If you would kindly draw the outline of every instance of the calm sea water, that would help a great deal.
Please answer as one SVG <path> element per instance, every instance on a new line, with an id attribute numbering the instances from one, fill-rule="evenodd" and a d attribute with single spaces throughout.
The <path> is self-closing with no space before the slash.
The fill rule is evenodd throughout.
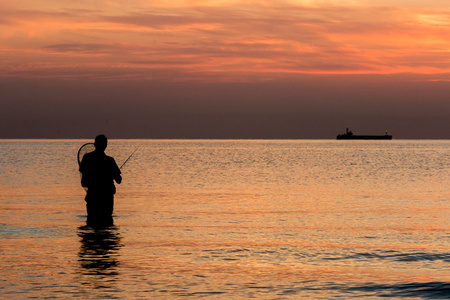
<path id="1" fill-rule="evenodd" d="M 449 299 L 450 292 L 450 141 L 303 141 L 133 140 L 111 140 L 107 152 L 120 164 L 139 146 L 137 151 L 122 169 L 124 181 L 117 189 L 114 226 L 97 230 L 86 225 L 86 214 L 76 157 L 77 150 L 86 140 L 2 140 L 0 144 L 0 298 L 175 299 L 179 298 L 244 299 L 293 299 L 372 298 Z"/>

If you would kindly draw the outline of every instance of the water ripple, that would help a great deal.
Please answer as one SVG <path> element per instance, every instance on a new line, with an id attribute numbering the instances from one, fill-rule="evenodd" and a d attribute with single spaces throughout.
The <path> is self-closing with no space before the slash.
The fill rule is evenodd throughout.
<path id="1" fill-rule="evenodd" d="M 323 259 L 328 260 L 365 260 L 369 259 L 386 260 L 404 262 L 410 262 L 433 261 L 437 261 L 450 262 L 450 253 L 430 253 L 424 252 L 402 253 L 392 251 L 386 252 L 389 253 L 385 255 L 386 251 L 381 251 L 381 253 L 371 252 L 367 252 L 355 253 L 351 255 L 336 257 L 327 257 Z"/>
<path id="2" fill-rule="evenodd" d="M 450 299 L 450 282 L 414 282 L 412 283 L 386 284 L 371 284 L 346 288 L 343 289 L 351 293 L 355 291 L 365 293 L 368 295 L 374 294 L 378 296 L 385 297 L 418 297 L 424 299 Z"/>

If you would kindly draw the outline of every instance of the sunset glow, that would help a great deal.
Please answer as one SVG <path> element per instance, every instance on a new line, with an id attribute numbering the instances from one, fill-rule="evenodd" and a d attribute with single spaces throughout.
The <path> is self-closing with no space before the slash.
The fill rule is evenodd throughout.
<path id="1" fill-rule="evenodd" d="M 89 137 L 103 131 L 117 137 L 154 138 L 331 138 L 348 125 L 356 131 L 383 132 L 388 128 L 396 138 L 448 138 L 450 105 L 447 96 L 450 91 L 450 6 L 447 1 L 359 0 L 209 1 L 205 0 L 163 1 L 136 0 L 62 1 L 0 0 L 0 100 L 4 108 L 0 116 L 3 138 L 20 137 Z"/>
<path id="2" fill-rule="evenodd" d="M 378 4 L 383 1 L 252 1 L 135 1 L 118 1 L 38 1 L 2 1 L 1 8 L 0 36 L 2 40 L 1 55 L 1 76 L 36 77 L 90 78 L 98 80 L 123 78 L 177 80 L 223 80 L 244 81 L 276 78 L 280 76 L 299 73 L 326 74 L 393 74 L 397 73 L 442 74 L 450 71 L 449 53 L 450 45 L 450 7 L 431 5 L 425 0 L 408 6 L 399 0 Z"/>

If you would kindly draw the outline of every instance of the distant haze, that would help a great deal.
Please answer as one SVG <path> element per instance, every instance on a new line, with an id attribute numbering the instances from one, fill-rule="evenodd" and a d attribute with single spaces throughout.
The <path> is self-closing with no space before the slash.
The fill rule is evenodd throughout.
<path id="1" fill-rule="evenodd" d="M 92 138 L 101 132 L 112 138 L 124 138 L 329 139 L 344 131 L 347 126 L 356 134 L 384 134 L 385 129 L 397 139 L 449 139 L 450 133 L 450 6 L 447 1 L 348 1 L 293 1 L 255 2 L 251 4 L 247 1 L 175 1 L 156 4 L 139 0 L 123 1 L 56 1 L 0 1 L 0 138 Z"/>

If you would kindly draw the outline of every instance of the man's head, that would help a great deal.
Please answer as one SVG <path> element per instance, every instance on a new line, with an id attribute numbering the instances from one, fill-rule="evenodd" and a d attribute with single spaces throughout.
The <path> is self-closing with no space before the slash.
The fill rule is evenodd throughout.
<path id="1" fill-rule="evenodd" d="M 106 149 L 107 145 L 107 139 L 105 135 L 99 135 L 95 138 L 94 145 L 96 149 L 96 150 L 100 151 L 104 151 Z"/>

